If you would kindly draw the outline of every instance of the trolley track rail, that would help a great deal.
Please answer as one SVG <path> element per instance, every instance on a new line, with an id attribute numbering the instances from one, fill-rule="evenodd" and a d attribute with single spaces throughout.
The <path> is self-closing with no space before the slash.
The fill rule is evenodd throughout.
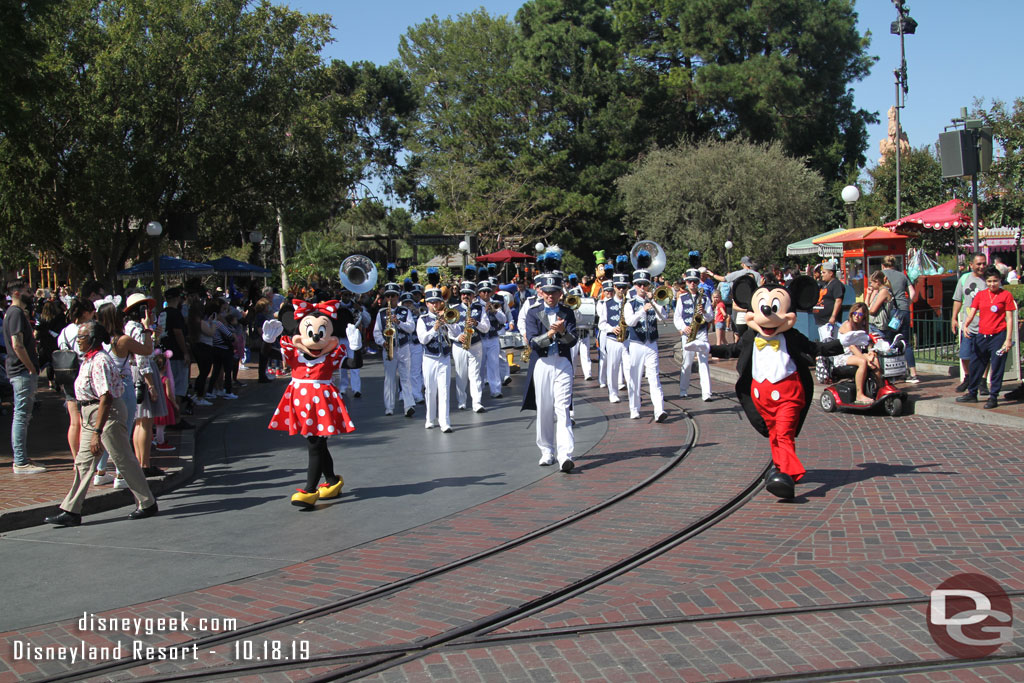
<path id="1" fill-rule="evenodd" d="M 688 422 L 686 441 L 664 466 L 633 486 L 599 503 L 551 524 L 469 556 L 352 596 L 280 617 L 247 625 L 233 631 L 213 634 L 175 645 L 196 645 L 200 651 L 330 615 L 387 597 L 446 574 L 504 553 L 569 527 L 635 496 L 677 469 L 698 443 L 699 431 L 695 422 L 687 415 Z M 150 665 L 148 660 L 125 658 L 38 679 L 45 681 L 77 681 Z M 596 579 L 587 577 L 555 592 L 564 600 L 585 591 Z M 229 671 L 243 671 L 239 666 L 175 674 L 171 676 L 197 677 L 230 675 Z M 603 581 L 628 570 L 617 563 L 594 574 Z M 496 623 L 515 618 L 515 607 L 495 615 L 486 621 Z M 544 609 L 543 604 L 553 604 L 553 596 L 542 596 L 528 606 L 535 611 Z M 743 493 L 748 494 L 756 491 L 763 476 L 763 469 Z M 655 545 L 664 546 L 663 553 L 680 534 L 676 533 Z M 459 628 L 453 637 L 460 637 L 480 628 L 474 624 L 475 629 Z M 371 654 L 372 650 L 341 655 L 343 659 Z M 263 670 L 278 668 L 267 663 Z M 170 675 L 160 675 L 160 680 L 169 680 Z M 632 562 L 643 562 L 632 556 L 628 560 Z M 649 548 L 637 555 L 649 555 Z M 249 671 L 261 669 L 245 667 Z M 337 657 L 324 656 L 336 661 Z"/>

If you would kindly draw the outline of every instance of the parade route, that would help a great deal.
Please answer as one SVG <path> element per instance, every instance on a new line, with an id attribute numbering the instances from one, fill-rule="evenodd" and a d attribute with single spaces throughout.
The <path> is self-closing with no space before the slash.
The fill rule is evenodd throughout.
<path id="1" fill-rule="evenodd" d="M 828 414 L 813 406 L 797 447 L 810 472 L 790 504 L 774 498 L 756 484 L 767 462 L 767 443 L 749 427 L 727 384 L 716 381 L 714 402 L 673 398 L 679 371 L 662 348 L 662 368 L 670 419 L 655 425 L 648 404 L 641 420 L 629 420 L 625 404 L 610 405 L 596 383 L 576 379 L 577 467 L 569 476 L 537 466 L 531 413 L 518 411 L 521 375 L 486 414 L 453 413 L 454 434 L 423 430 L 422 418 L 383 417 L 374 389 L 375 363 L 353 415 L 360 431 L 331 444 L 347 482 L 343 497 L 306 514 L 287 505 L 286 497 L 302 469 L 303 444 L 262 428 L 284 382 L 262 386 L 205 426 L 195 441 L 203 465 L 193 482 L 161 497 L 161 516 L 129 524 L 122 509 L 89 516 L 78 529 L 29 528 L 0 537 L 8 573 L 0 680 L 107 680 L 111 676 L 164 680 L 171 676 L 231 680 L 493 681 L 498 680 L 779 680 L 832 673 L 842 680 L 1022 680 L 1024 643 L 1019 635 L 997 652 L 1004 660 L 952 660 L 930 637 L 924 613 L 930 591 L 955 573 L 985 573 L 1007 590 L 1017 615 L 1024 606 L 1024 498 L 1017 483 L 1024 474 L 1024 430 L 914 414 L 903 416 Z M 119 668 L 97 660 L 14 660 L 15 643 L 122 648 Z M 153 633 L 102 632 L 78 623 L 84 611 L 102 618 L 155 620 L 184 614 L 194 630 L 155 629 Z"/>

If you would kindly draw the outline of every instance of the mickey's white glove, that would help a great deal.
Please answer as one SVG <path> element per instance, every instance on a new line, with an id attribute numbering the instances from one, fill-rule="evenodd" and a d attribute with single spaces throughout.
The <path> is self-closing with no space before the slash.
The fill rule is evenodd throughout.
<path id="1" fill-rule="evenodd" d="M 272 343 L 276 341 L 283 331 L 283 325 L 279 320 L 273 319 L 265 321 L 262 330 L 262 337 L 264 342 L 268 343 Z"/>
<path id="2" fill-rule="evenodd" d="M 354 351 L 361 349 L 362 336 L 358 327 L 351 323 L 349 323 L 346 328 L 346 335 L 348 342 L 349 350 Z"/>

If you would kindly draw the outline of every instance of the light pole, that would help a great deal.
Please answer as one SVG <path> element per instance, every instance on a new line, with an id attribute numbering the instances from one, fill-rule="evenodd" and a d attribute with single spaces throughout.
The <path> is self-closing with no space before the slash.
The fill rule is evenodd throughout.
<path id="1" fill-rule="evenodd" d="M 546 248 L 545 244 L 542 242 L 537 242 L 534 247 L 538 259 L 543 254 Z M 537 275 L 539 271 L 534 273 L 534 275 Z M 535 265 L 535 270 L 537 270 L 536 267 Z"/>
<path id="2" fill-rule="evenodd" d="M 469 242 L 465 240 L 461 240 L 458 246 L 458 251 L 462 254 L 463 276 L 465 279 L 465 272 L 468 262 Z"/>
<path id="3" fill-rule="evenodd" d="M 735 246 L 731 240 L 727 240 L 724 245 L 726 252 L 726 271 L 731 273 L 731 260 L 730 255 L 731 249 Z"/>
<path id="4" fill-rule="evenodd" d="M 915 34 L 918 23 L 909 16 L 904 0 L 892 0 L 898 12 L 898 20 L 891 23 L 890 32 L 895 35 L 899 35 L 901 56 L 900 67 L 894 71 L 896 91 L 895 117 L 896 187 L 896 221 L 902 217 L 901 206 L 901 160 L 900 145 L 902 138 L 900 120 L 900 111 L 905 105 L 905 98 L 908 92 L 907 71 L 905 52 L 904 36 Z"/>
<path id="5" fill-rule="evenodd" d="M 852 230 L 855 225 L 855 205 L 860 197 L 860 191 L 855 185 L 847 185 L 841 192 L 841 196 L 844 202 L 847 215 L 847 228 Z"/>
<path id="6" fill-rule="evenodd" d="M 152 240 L 153 276 L 153 289 L 151 293 L 152 297 L 157 300 L 157 306 L 162 308 L 162 294 L 160 264 L 160 239 L 163 230 L 161 222 L 156 221 L 151 221 L 146 226 L 146 233 Z"/>

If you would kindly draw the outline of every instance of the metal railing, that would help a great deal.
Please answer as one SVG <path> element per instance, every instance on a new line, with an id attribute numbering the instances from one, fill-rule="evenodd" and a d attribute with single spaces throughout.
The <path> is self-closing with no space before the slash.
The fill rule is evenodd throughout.
<path id="1" fill-rule="evenodd" d="M 944 365 L 957 365 L 959 361 L 958 355 L 959 349 L 959 335 L 954 334 L 951 329 L 951 320 L 929 316 L 916 317 L 912 319 L 913 329 L 913 347 L 916 361 Z"/>

